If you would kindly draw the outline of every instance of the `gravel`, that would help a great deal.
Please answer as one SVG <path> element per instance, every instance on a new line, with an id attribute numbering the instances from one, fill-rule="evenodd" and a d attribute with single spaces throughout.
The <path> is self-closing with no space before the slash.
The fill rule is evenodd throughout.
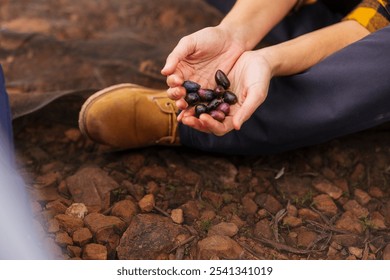
<path id="1" fill-rule="evenodd" d="M 390 130 L 385 126 L 328 142 L 324 144 L 270 156 L 253 156 L 247 157 L 200 153 L 183 147 L 154 147 L 112 153 L 105 147 L 92 143 L 79 134 L 75 123 L 60 122 L 60 106 L 49 106 L 15 122 L 17 160 L 28 187 L 35 219 L 42 228 L 41 233 L 52 253 L 59 259 L 389 259 L 390 237 L 389 231 L 390 219 L 389 182 L 390 151 L 389 144 Z M 48 118 L 52 109 L 59 113 L 58 118 Z"/>
<path id="2" fill-rule="evenodd" d="M 44 240 L 43 246 L 57 259 L 337 259 L 390 259 L 390 130 L 388 125 L 311 147 L 271 156 L 236 157 L 202 153 L 184 148 L 155 147 L 121 152 L 112 152 L 85 139 L 77 128 L 77 117 L 82 103 L 89 93 L 122 81 L 158 88 L 167 88 L 160 71 L 168 53 L 182 36 L 207 26 L 219 24 L 222 15 L 199 0 L 130 1 L 102 0 L 97 4 L 90 0 L 42 1 L 13 0 L 1 5 L 1 24 L 4 28 L 0 35 L 0 57 L 5 74 L 14 116 L 14 132 L 19 172 L 25 180 L 37 231 Z M 48 105 L 33 113 L 44 104 Z"/>

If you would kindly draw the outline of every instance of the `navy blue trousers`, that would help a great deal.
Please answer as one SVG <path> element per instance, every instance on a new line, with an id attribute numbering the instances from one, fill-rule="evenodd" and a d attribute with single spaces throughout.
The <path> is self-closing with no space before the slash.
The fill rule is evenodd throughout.
<path id="1" fill-rule="evenodd" d="M 271 154 L 322 143 L 335 138 L 377 126 L 390 120 L 390 80 L 387 75 L 390 71 L 390 56 L 387 52 L 390 48 L 390 26 L 369 35 L 361 40 L 337 52 L 306 71 L 296 75 L 272 78 L 268 95 L 266 100 L 242 127 L 240 131 L 233 131 L 221 137 L 200 132 L 181 124 L 179 128 L 181 141 L 183 145 L 206 151 L 235 155 Z M 326 7 L 320 3 L 303 8 L 298 13 L 288 17 L 270 32 L 267 38 L 276 43 L 302 34 L 330 24 L 339 21 L 341 16 L 330 12 Z"/>
<path id="2" fill-rule="evenodd" d="M 5 83 L 2 69 L 0 64 L 0 156 L 0 160 L 4 160 L 5 162 L 9 162 L 13 157 L 13 138 L 11 118 L 11 114 L 9 105 L 8 96 L 5 89 Z"/>

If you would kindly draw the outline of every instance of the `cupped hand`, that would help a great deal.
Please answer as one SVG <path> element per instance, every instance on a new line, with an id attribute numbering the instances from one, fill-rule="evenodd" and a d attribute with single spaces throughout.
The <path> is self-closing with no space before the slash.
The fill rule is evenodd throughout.
<path id="1" fill-rule="evenodd" d="M 244 48 L 243 44 L 236 41 L 231 33 L 218 26 L 214 27 L 208 27 L 182 38 L 167 58 L 166 63 L 161 73 L 167 77 L 167 84 L 170 87 L 167 92 L 169 98 L 175 100 L 179 109 L 186 109 L 188 104 L 184 101 L 185 91 L 182 85 L 185 80 L 190 80 L 199 83 L 204 88 L 214 88 L 215 84 L 214 77 L 216 70 L 220 69 L 227 73 L 229 72 L 240 55 L 244 52 Z"/>
<path id="2" fill-rule="evenodd" d="M 261 51 L 249 51 L 242 54 L 228 74 L 231 85 L 230 89 L 238 96 L 238 102 L 231 106 L 230 112 L 223 122 L 219 122 L 207 114 L 201 114 L 199 118 L 194 117 L 194 108 L 192 107 L 182 111 L 178 116 L 178 120 L 184 124 L 200 131 L 221 136 L 229 132 L 234 129 L 239 130 L 244 122 L 249 119 L 256 110 L 264 101 L 267 95 L 270 81 L 272 77 L 272 70 L 266 58 L 262 55 Z"/>

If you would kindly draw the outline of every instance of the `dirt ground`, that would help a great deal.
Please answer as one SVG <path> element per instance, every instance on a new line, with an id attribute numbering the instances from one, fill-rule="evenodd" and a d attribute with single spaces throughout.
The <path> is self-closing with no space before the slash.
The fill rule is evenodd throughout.
<path id="1" fill-rule="evenodd" d="M 0 61 L 4 68 L 14 116 L 14 133 L 19 170 L 26 182 L 38 231 L 45 240 L 44 245 L 59 259 L 390 259 L 390 127 L 386 125 L 318 145 L 276 155 L 247 157 L 200 153 L 184 147 L 173 148 L 157 147 L 118 152 L 113 152 L 84 138 L 78 130 L 77 119 L 81 104 L 94 91 L 116 83 L 131 82 L 157 88 L 165 88 L 164 79 L 159 73 L 167 54 L 181 36 L 205 26 L 216 24 L 223 16 L 200 1 L 108 1 L 71 0 L 52 1 L 0 0 Z"/>

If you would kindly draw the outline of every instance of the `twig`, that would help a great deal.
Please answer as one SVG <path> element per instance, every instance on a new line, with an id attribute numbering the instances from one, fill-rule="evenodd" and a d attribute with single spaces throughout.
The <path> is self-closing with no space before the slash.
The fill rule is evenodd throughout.
<path id="1" fill-rule="evenodd" d="M 368 247 L 369 242 L 365 242 L 365 245 L 362 256 L 362 260 L 366 260 L 368 259 L 369 249 L 369 245 Z"/>
<path id="2" fill-rule="evenodd" d="M 274 179 L 277 180 L 282 177 L 285 173 L 285 167 L 282 167 L 275 176 Z"/>
<path id="3" fill-rule="evenodd" d="M 331 224 L 328 218 L 322 213 L 316 209 L 312 206 L 311 207 L 310 206 L 311 210 L 318 214 L 325 223 L 330 226 Z"/>
<path id="4" fill-rule="evenodd" d="M 236 241 L 237 243 L 252 255 L 256 258 L 260 260 L 264 260 L 266 259 L 256 253 L 253 249 L 252 249 L 246 244 L 237 240 Z"/>
<path id="5" fill-rule="evenodd" d="M 113 207 L 114 206 L 110 206 L 110 207 L 101 213 L 104 215 L 108 215 L 112 209 Z"/>
<path id="6" fill-rule="evenodd" d="M 272 228 L 275 239 L 275 240 L 279 242 L 279 230 L 278 225 L 281 219 L 283 219 L 283 217 L 287 215 L 287 210 L 285 209 L 281 209 L 281 210 L 277 212 L 272 223 Z"/>
<path id="7" fill-rule="evenodd" d="M 268 239 L 260 237 L 255 237 L 257 238 L 252 238 L 255 240 L 273 247 L 280 251 L 284 251 L 296 254 L 308 254 L 317 252 L 320 250 L 302 250 L 292 247 L 288 245 L 282 244 Z"/>
<path id="8" fill-rule="evenodd" d="M 190 237 L 176 245 L 167 253 L 172 253 L 174 251 L 178 248 L 188 243 L 189 243 L 196 238 L 196 236 L 192 236 Z"/>
<path id="9" fill-rule="evenodd" d="M 306 222 L 321 229 L 326 231 L 330 231 L 343 234 L 349 234 L 356 235 L 356 234 L 352 232 L 339 229 L 334 227 L 335 226 L 328 225 L 324 225 L 317 222 L 311 220 L 307 220 Z"/>
<path id="10" fill-rule="evenodd" d="M 321 248 L 318 249 L 322 251 L 326 249 L 330 242 L 333 236 L 333 234 L 329 234 L 328 238 L 324 244 L 322 244 Z"/>
<path id="11" fill-rule="evenodd" d="M 157 206 L 154 206 L 155 211 L 156 210 L 165 216 L 171 218 L 171 215 L 162 209 Z"/>
<path id="12" fill-rule="evenodd" d="M 184 225 L 184 226 L 192 235 L 197 236 L 198 234 L 198 233 L 193 227 L 188 225 Z"/>
<path id="13" fill-rule="evenodd" d="M 318 177 L 319 175 L 319 173 L 315 172 L 304 172 L 298 175 L 301 177 Z"/>
<path id="14" fill-rule="evenodd" d="M 322 234 L 318 236 L 315 240 L 308 245 L 306 249 L 311 249 L 315 247 L 318 243 L 326 238 L 327 238 L 326 242 L 323 243 L 325 244 L 322 244 L 320 249 L 318 250 L 324 250 L 326 245 L 330 242 L 332 235 L 333 234 L 328 234 L 322 233 Z"/>
<path id="15" fill-rule="evenodd" d="M 183 247 L 178 247 L 176 251 L 175 258 L 177 260 L 182 260 L 184 257 L 185 252 L 185 248 Z"/>

